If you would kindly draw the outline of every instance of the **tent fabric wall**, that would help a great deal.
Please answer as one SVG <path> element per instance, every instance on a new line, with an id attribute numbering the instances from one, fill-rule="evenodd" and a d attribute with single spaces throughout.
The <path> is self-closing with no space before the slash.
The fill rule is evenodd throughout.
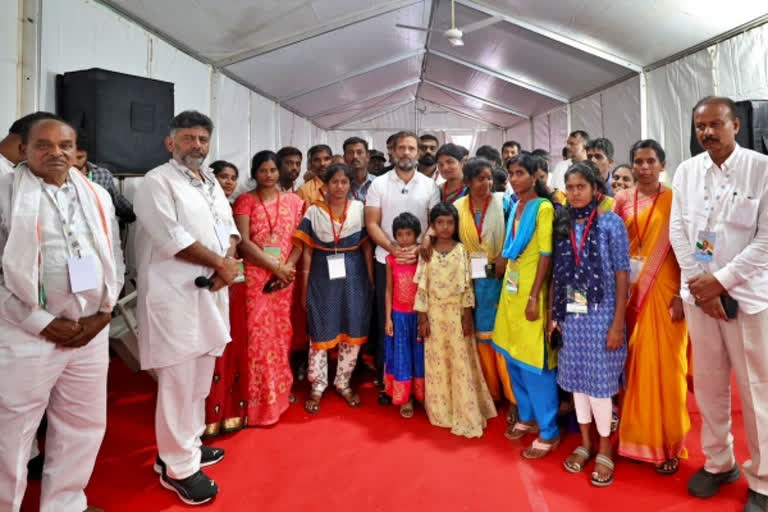
<path id="1" fill-rule="evenodd" d="M 7 130 L 18 116 L 18 109 L 20 97 L 19 83 L 19 33 L 21 28 L 19 8 L 21 4 L 16 0 L 0 0 L 0 11 L 3 15 L 0 19 L 0 89 L 3 99 L 0 103 L 0 137 L 4 137 Z"/>
<path id="2" fill-rule="evenodd" d="M 567 105 L 542 115 L 536 117 L 532 120 L 534 138 L 529 148 L 524 145 L 524 149 L 544 149 L 550 153 L 551 157 L 551 167 L 562 161 L 561 152 L 567 137 Z"/>
<path id="3" fill-rule="evenodd" d="M 214 77 L 214 117 L 216 124 L 213 136 L 214 142 L 210 152 L 209 162 L 216 160 L 225 160 L 233 163 L 240 169 L 237 193 L 247 189 L 249 173 L 249 161 L 252 154 L 250 150 L 250 110 L 242 107 L 250 103 L 250 90 L 227 77 L 218 73 Z"/>
<path id="4" fill-rule="evenodd" d="M 525 121 L 506 129 L 504 136 L 505 141 L 512 140 L 516 141 L 521 144 L 521 147 L 525 150 L 529 150 L 533 149 L 533 143 L 531 137 L 531 121 Z"/>

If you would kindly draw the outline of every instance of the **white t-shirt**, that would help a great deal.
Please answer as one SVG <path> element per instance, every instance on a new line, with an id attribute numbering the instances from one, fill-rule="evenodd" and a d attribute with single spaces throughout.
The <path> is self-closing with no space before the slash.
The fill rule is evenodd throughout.
<path id="1" fill-rule="evenodd" d="M 564 180 L 565 174 L 570 166 L 572 165 L 572 159 L 567 159 L 557 164 L 549 175 L 548 186 L 553 189 L 565 190 L 565 184 Z"/>
<path id="2" fill-rule="evenodd" d="M 14 171 L 14 166 L 12 162 L 11 162 L 0 153 L 0 176 L 7 174 L 12 174 Z"/>
<path id="3" fill-rule="evenodd" d="M 434 179 L 415 171 L 410 181 L 406 183 L 400 178 L 395 170 L 391 170 L 375 179 L 368 190 L 366 202 L 366 206 L 381 208 L 381 228 L 394 243 L 392 228 L 393 221 L 400 213 L 407 212 L 411 213 L 420 221 L 422 234 L 426 231 L 429 224 L 428 211 L 440 201 L 440 193 Z M 385 264 L 388 251 L 377 245 L 375 256 L 377 262 Z"/>

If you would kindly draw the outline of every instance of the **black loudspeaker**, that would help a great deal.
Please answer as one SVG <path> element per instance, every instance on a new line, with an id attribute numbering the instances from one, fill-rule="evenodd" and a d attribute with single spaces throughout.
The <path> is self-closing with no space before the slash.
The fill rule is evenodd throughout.
<path id="1" fill-rule="evenodd" d="M 736 115 L 740 121 L 740 129 L 736 136 L 736 141 L 740 146 L 751 149 L 764 154 L 768 154 L 768 100 L 746 100 L 736 102 Z M 692 157 L 704 151 L 698 141 L 695 131 L 695 127 L 692 114 L 692 118 L 690 148 Z"/>
<path id="2" fill-rule="evenodd" d="M 94 68 L 85 70 L 70 72 L 57 76 L 57 112 L 87 137 L 89 149 L 89 160 L 109 168 L 115 175 L 141 175 L 171 158 L 164 144 L 174 112 L 174 83 L 166 82 Z"/>

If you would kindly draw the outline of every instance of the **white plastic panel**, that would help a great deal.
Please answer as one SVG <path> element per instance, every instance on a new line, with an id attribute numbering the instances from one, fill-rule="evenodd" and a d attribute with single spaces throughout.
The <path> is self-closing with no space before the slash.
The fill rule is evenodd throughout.
<path id="1" fill-rule="evenodd" d="M 628 74 L 628 69 L 617 65 L 506 22 L 501 22 L 464 36 L 465 47 L 452 47 L 445 37 L 436 34 L 430 40 L 430 47 L 451 55 L 473 62 L 566 97 L 578 96 Z M 459 26 L 488 18 L 487 14 L 456 4 L 456 21 Z M 432 25 L 441 27 L 449 26 L 449 1 L 441 0 L 436 23 Z"/>
<path id="2" fill-rule="evenodd" d="M 398 62 L 327 87 L 285 102 L 286 106 L 310 118 L 314 115 L 331 108 L 357 102 L 373 95 L 378 91 L 391 90 L 399 85 L 419 78 L 421 70 L 422 57 L 418 56 L 407 60 Z"/>
<path id="3" fill-rule="evenodd" d="M 285 97 L 308 88 L 313 84 L 330 82 L 337 78 L 368 67 L 373 63 L 386 61 L 399 55 L 405 55 L 425 46 L 425 32 L 395 29 L 395 23 L 418 25 L 422 22 L 423 7 L 420 3 L 342 28 L 253 58 L 233 65 L 227 68 L 258 89 L 273 97 Z"/>
<path id="4" fill-rule="evenodd" d="M 4 137 L 11 124 L 19 117 L 17 110 L 20 98 L 18 67 L 19 42 L 19 33 L 21 29 L 19 8 L 20 4 L 17 0 L 0 0 L 0 12 L 4 13 L 0 19 L 0 95 L 3 99 L 0 103 L 0 137 Z"/>
<path id="5" fill-rule="evenodd" d="M 455 130 L 486 130 L 494 128 L 494 126 L 480 120 L 467 117 L 450 110 L 442 105 L 419 99 L 417 104 L 419 131 L 429 130 L 444 131 L 449 132 Z"/>
<path id="6" fill-rule="evenodd" d="M 277 107 L 275 103 L 268 99 L 256 93 L 250 92 L 250 154 L 251 158 L 256 152 L 266 149 L 275 150 L 278 144 L 277 139 L 278 120 L 277 119 Z"/>
<path id="7" fill-rule="evenodd" d="M 591 138 L 596 138 L 602 136 L 603 132 L 602 112 L 601 99 L 600 94 L 598 93 L 571 104 L 571 131 L 582 130 L 587 132 Z"/>
<path id="8" fill-rule="evenodd" d="M 602 136 L 610 139 L 614 146 L 615 153 L 614 158 L 616 164 L 629 162 L 629 151 L 632 145 L 640 139 L 641 135 L 640 85 L 639 77 L 619 84 L 606 90 L 601 93 L 602 101 L 602 116 L 604 130 Z"/>
<path id="9" fill-rule="evenodd" d="M 426 61 L 425 78 L 464 91 L 468 91 L 477 96 L 521 112 L 527 115 L 534 115 L 542 112 L 546 112 L 563 104 L 559 101 L 507 82 L 483 72 L 476 71 L 470 68 L 434 55 L 428 55 Z"/>
<path id="10" fill-rule="evenodd" d="M 305 119 L 281 107 L 279 108 L 280 124 L 280 136 L 279 147 L 292 146 L 297 148 L 305 154 L 311 145 L 312 129 L 311 123 Z"/>
<path id="11" fill-rule="evenodd" d="M 167 81 L 174 83 L 174 107 L 176 113 L 186 110 L 196 110 L 210 116 L 211 94 L 211 71 L 210 67 L 180 51 L 155 36 L 151 36 L 151 57 L 149 69 L 149 78 Z"/>
<path id="12" fill-rule="evenodd" d="M 567 105 L 549 113 L 550 141 L 550 147 L 551 165 L 553 166 L 562 160 L 562 148 L 565 146 L 568 134 L 567 117 Z"/>
<path id="13" fill-rule="evenodd" d="M 419 96 L 425 99 L 445 106 L 474 117 L 478 117 L 482 120 L 503 127 L 514 125 L 522 119 L 519 116 L 508 113 L 489 106 L 485 103 L 467 98 L 444 90 L 422 82 L 419 89 Z"/>
<path id="14" fill-rule="evenodd" d="M 344 105 L 321 117 L 313 118 L 313 122 L 322 128 L 328 129 L 347 124 L 352 121 L 365 118 L 395 107 L 395 106 L 415 97 L 417 85 L 413 85 L 391 93 L 382 95 L 361 103 Z"/>
<path id="15" fill-rule="evenodd" d="M 250 130 L 250 113 L 248 107 L 251 94 L 249 90 L 227 77 L 217 73 L 214 79 L 215 94 L 214 101 L 214 121 L 216 125 L 214 132 L 214 138 L 216 151 L 211 150 L 211 155 L 206 162 L 210 163 L 215 160 L 225 160 L 233 163 L 240 169 L 238 193 L 246 189 L 250 167 L 249 163 L 251 155 L 249 151 Z"/>
<path id="16" fill-rule="evenodd" d="M 399 130 L 416 130 L 416 113 L 414 100 L 411 100 L 406 103 L 395 108 L 394 107 L 373 115 L 373 117 L 364 118 L 341 125 L 339 128 L 354 130 L 387 130 L 392 133 Z"/>
<path id="17" fill-rule="evenodd" d="M 523 121 L 516 125 L 506 129 L 505 137 L 505 141 L 511 140 L 520 143 L 523 150 L 533 150 L 533 145 L 531 139 L 531 121 Z"/>
<path id="18" fill-rule="evenodd" d="M 526 0 L 481 0 L 483 4 L 533 24 L 628 59 L 640 65 L 647 65 L 703 42 L 760 16 L 768 12 L 768 3 L 754 0 L 732 0 L 725 4 L 719 0 L 655 0 L 651 2 L 632 0 L 595 0 L 588 2 L 581 0 L 536 1 Z"/>
<path id="19" fill-rule="evenodd" d="M 40 104 L 41 109 L 55 111 L 55 75 L 61 73 L 92 68 L 99 68 L 141 76 L 147 76 L 149 34 L 139 27 L 103 5 L 85 0 L 42 1 Z"/>
<path id="20" fill-rule="evenodd" d="M 719 89 L 718 94 L 729 96 L 735 100 L 758 99 L 768 99 L 768 25 L 763 25 L 726 41 L 718 45 L 717 80 Z"/>

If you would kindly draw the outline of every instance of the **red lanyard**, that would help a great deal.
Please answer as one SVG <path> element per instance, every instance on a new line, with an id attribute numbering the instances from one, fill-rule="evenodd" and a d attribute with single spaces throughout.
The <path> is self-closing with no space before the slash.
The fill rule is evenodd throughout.
<path id="1" fill-rule="evenodd" d="M 589 217 L 584 230 L 579 247 L 577 249 L 574 232 L 574 230 L 572 227 L 570 234 L 570 239 L 574 255 L 575 266 L 579 266 L 580 264 L 581 258 L 580 254 L 586 242 L 587 237 L 593 223 L 595 216 L 597 212 L 597 206 L 595 208 Z"/>
<path id="2" fill-rule="evenodd" d="M 643 239 L 651 222 L 651 218 L 653 214 L 656 204 L 661 192 L 661 183 L 659 183 L 658 190 L 654 197 L 650 212 L 647 220 L 642 230 L 641 231 L 638 216 L 638 188 L 635 189 L 634 212 L 634 220 L 636 227 L 638 235 L 639 248 L 642 248 Z"/>
<path id="3" fill-rule="evenodd" d="M 447 183 L 442 184 L 442 200 L 445 202 L 452 202 L 462 193 L 464 189 L 464 185 L 462 185 L 457 189 L 450 194 L 450 199 L 446 191 L 447 187 Z"/>
<path id="4" fill-rule="evenodd" d="M 481 215 L 479 224 L 478 224 L 474 209 L 472 203 L 472 199 L 470 195 L 469 199 L 469 203 L 470 209 L 472 213 L 472 218 L 475 225 L 479 241 L 482 242 L 482 230 L 485 217 L 491 200 L 490 194 L 486 199 Z"/>
<path id="5" fill-rule="evenodd" d="M 347 218 L 348 204 L 348 200 L 345 200 L 344 212 L 341 220 L 339 230 L 337 234 L 333 217 L 333 213 L 330 204 L 328 205 L 329 215 L 334 243 L 335 248 L 339 244 L 344 224 Z"/>
<path id="6" fill-rule="evenodd" d="M 256 191 L 259 201 L 264 211 L 267 221 L 269 229 L 269 233 L 270 237 L 274 234 L 274 224 L 268 212 L 262 197 L 259 189 L 257 187 Z M 276 219 L 279 215 L 280 199 L 280 193 L 278 189 L 277 194 L 275 215 Z"/>

